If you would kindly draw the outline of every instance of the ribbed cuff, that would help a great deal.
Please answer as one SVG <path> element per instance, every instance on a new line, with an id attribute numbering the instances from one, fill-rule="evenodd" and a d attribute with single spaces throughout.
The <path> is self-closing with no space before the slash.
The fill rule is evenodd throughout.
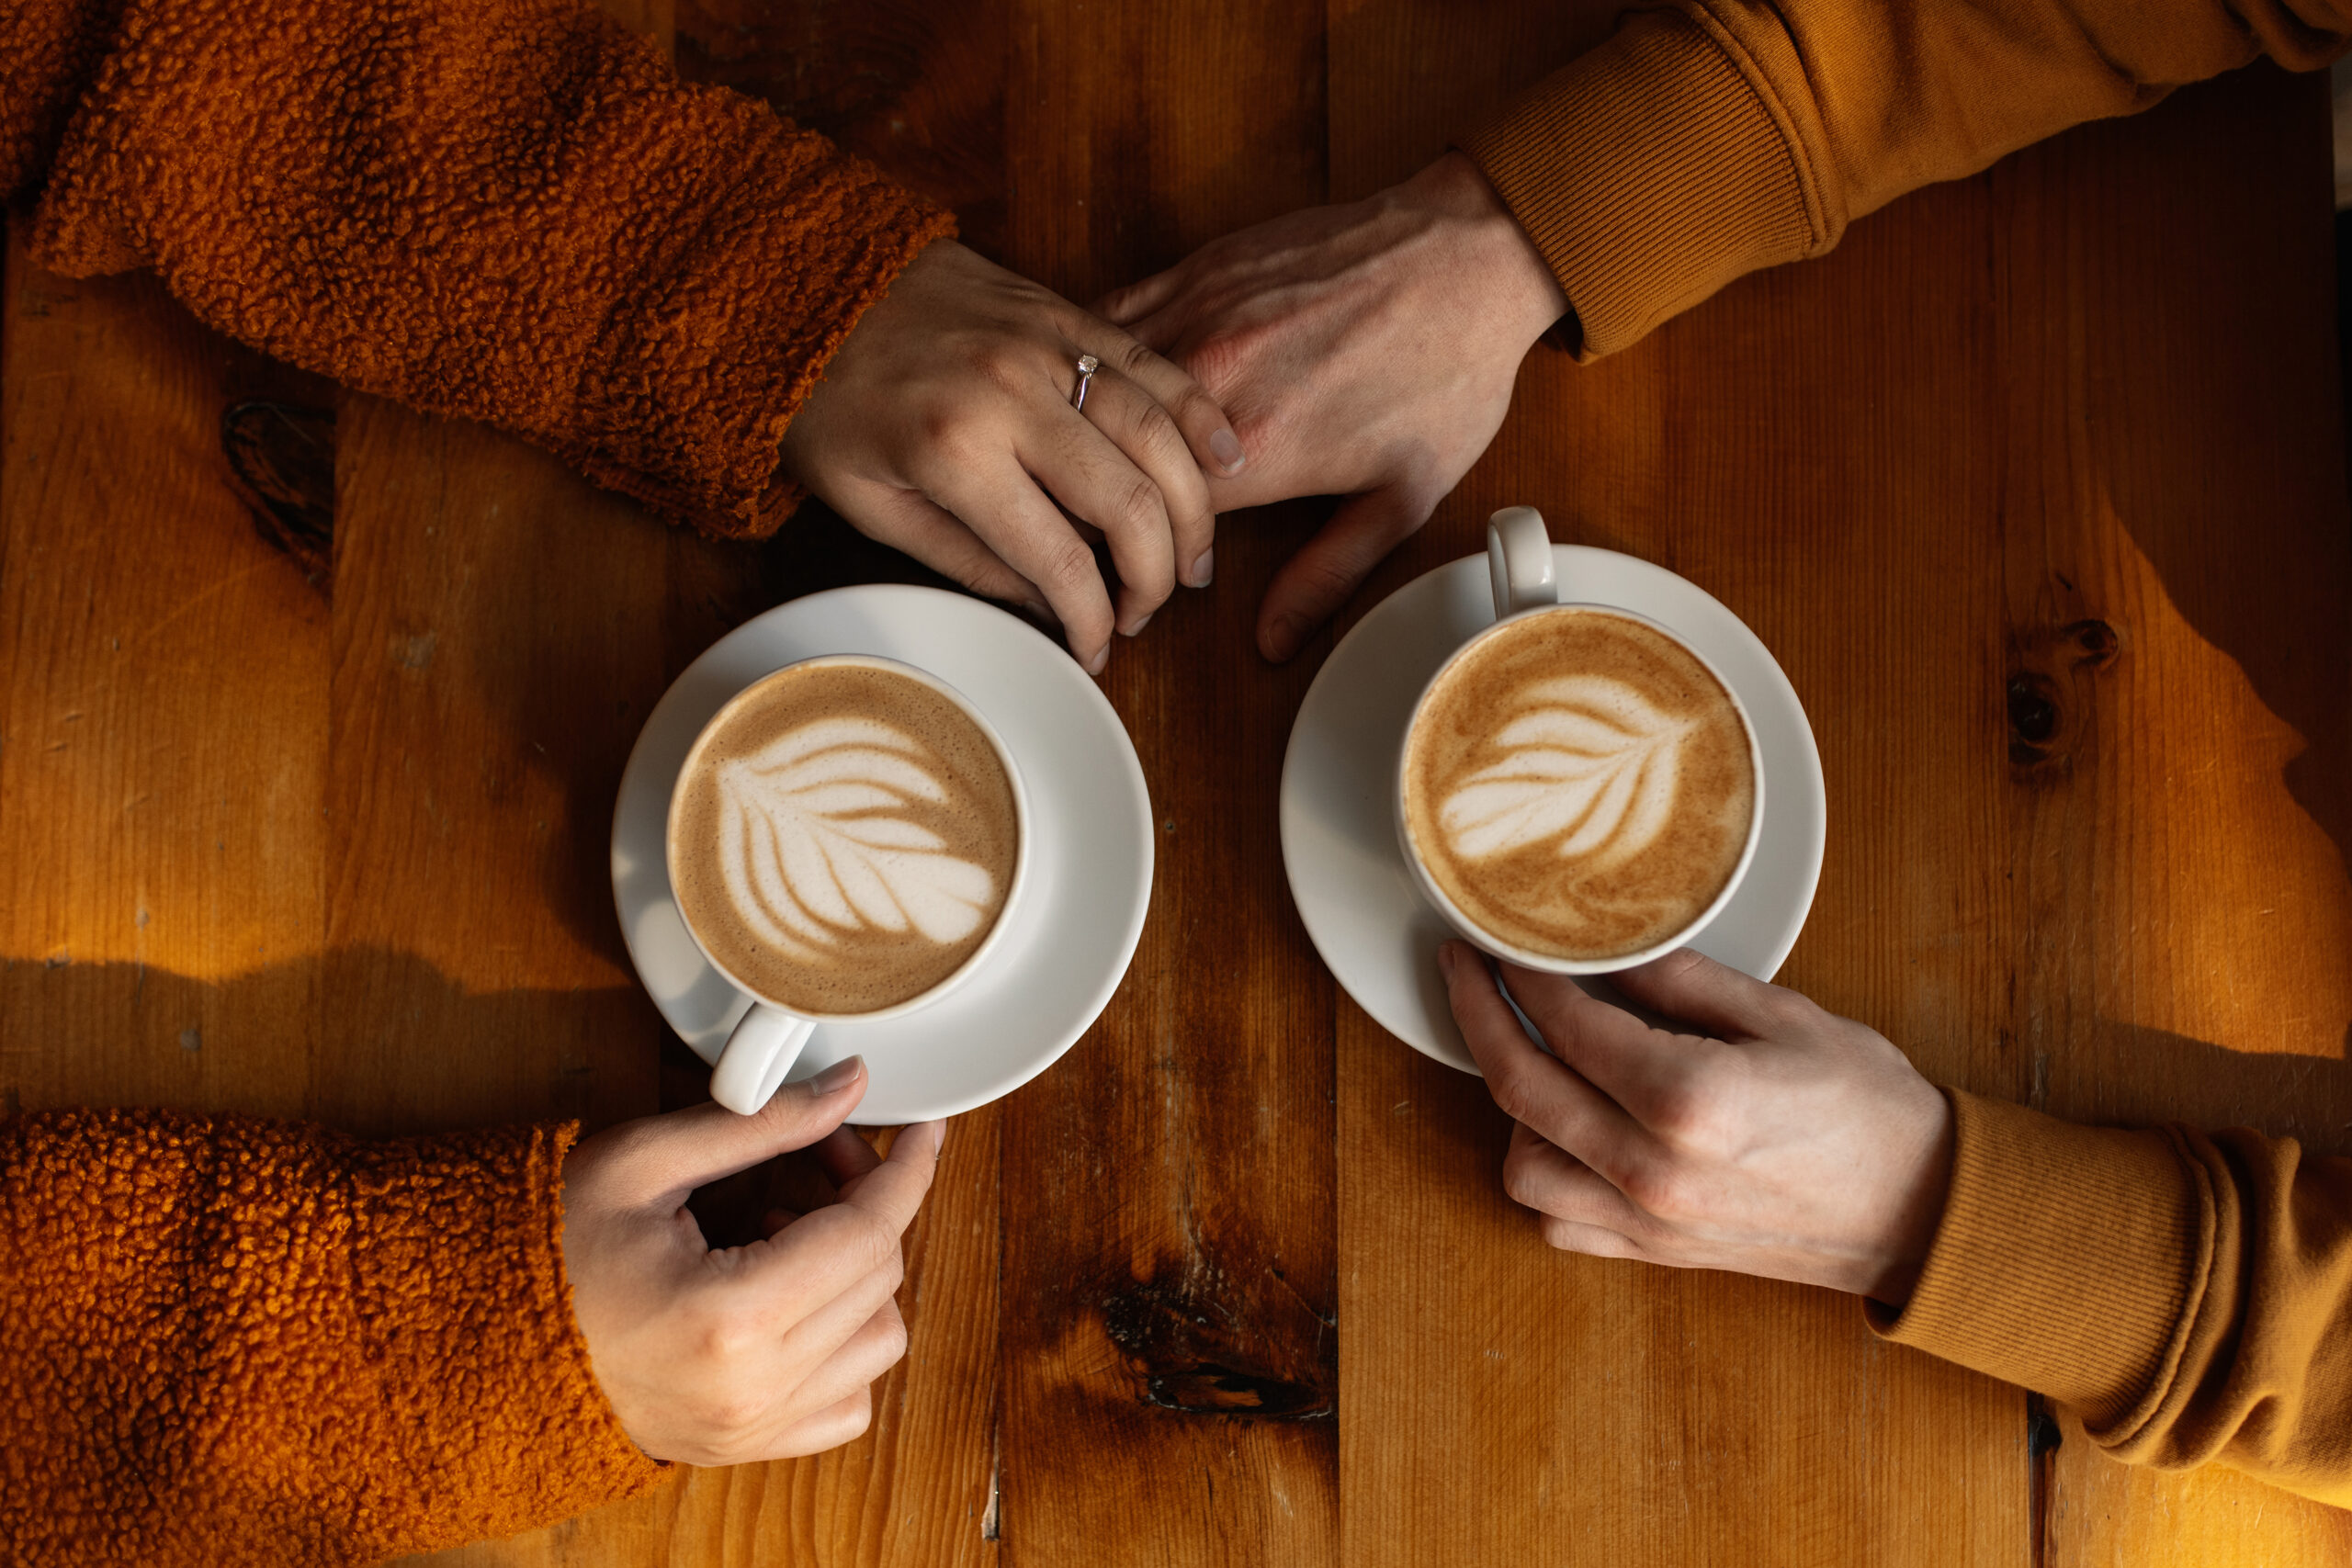
<path id="1" fill-rule="evenodd" d="M 1716 39 L 1679 12 L 1631 15 L 1610 39 L 1547 79 L 1461 143 L 1528 232 L 1566 293 L 1584 332 L 1580 358 L 1613 353 L 1748 271 L 1814 254 L 1828 238 L 1784 131 L 1752 83 Z"/>
<path id="2" fill-rule="evenodd" d="M 1882 1337 L 2044 1393 L 2080 1411 L 2094 1424 L 2130 1405 L 2161 1371 L 2175 1339 L 2195 1273 L 2199 1233 L 2199 1189 L 2164 1133 L 2092 1127 L 2059 1121 L 2019 1106 L 1947 1089 L 1955 1115 L 1954 1169 L 1945 1213 L 1916 1291 L 1901 1312 L 1867 1303 L 1870 1324 Z"/>

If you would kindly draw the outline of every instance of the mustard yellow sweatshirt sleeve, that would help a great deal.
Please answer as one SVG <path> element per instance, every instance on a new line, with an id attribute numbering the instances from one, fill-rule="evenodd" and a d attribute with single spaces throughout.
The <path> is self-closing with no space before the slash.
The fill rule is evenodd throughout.
<path id="1" fill-rule="evenodd" d="M 1915 1294 L 1899 1314 L 1873 1305 L 1870 1319 L 1883 1336 L 2044 1393 L 2078 1410 L 2093 1440 L 2120 1460 L 2170 1469 L 2222 1461 L 2284 1488 L 2338 1506 L 2352 1506 L 2352 1159 L 2307 1156 L 2296 1143 L 2237 1130 L 2205 1135 L 2178 1126 L 2131 1132 L 2068 1123 L 2010 1104 L 1949 1090 L 1956 1119 L 1953 1181 L 1939 1230 Z"/>
<path id="2" fill-rule="evenodd" d="M 800 493 L 778 474 L 778 439 L 843 336 L 919 250 L 954 229 L 949 216 L 752 99 L 683 82 L 651 48 L 579 0 L 12 0 L 0 6 L 0 197 L 33 197 L 32 254 L 71 276 L 152 269 L 198 317 L 270 355 L 422 409 L 491 423 L 547 446 L 598 481 L 718 535 L 758 536 L 776 527 Z"/>
<path id="3" fill-rule="evenodd" d="M 560 1254 L 560 1166 L 575 1131 L 566 1123 L 368 1143 L 305 1125 L 153 1111 L 75 1111 L 0 1118 L 0 1560 L 31 1568 L 131 1563 L 145 1568 L 334 1568 L 524 1529 L 646 1488 L 662 1472 L 630 1442 L 595 1382 L 573 1319 Z"/>
<path id="4" fill-rule="evenodd" d="M 1607 41 L 1552 75 L 1462 142 L 1549 261 L 1580 321 L 1586 357 L 1614 352 L 1747 271 L 1828 252 L 1851 220 L 1918 186 L 1974 173 L 2010 152 L 2083 121 L 2140 111 L 2178 86 L 2267 56 L 2290 68 L 2318 68 L 2346 47 L 2352 6 L 2343 0 L 1938 0 L 1890 5 L 1872 0 L 1683 0 L 1675 8 L 1632 13 Z"/>

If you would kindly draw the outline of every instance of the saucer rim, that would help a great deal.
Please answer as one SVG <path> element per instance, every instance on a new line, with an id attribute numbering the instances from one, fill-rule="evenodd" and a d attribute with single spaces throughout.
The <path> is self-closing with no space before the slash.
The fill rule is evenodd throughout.
<path id="1" fill-rule="evenodd" d="M 1767 796 L 1778 796 L 1807 840 L 1804 869 L 1787 883 L 1792 916 L 1761 953 L 1764 961 L 1744 971 L 1769 982 L 1788 959 L 1811 916 L 1826 860 L 1827 831 L 1826 783 L 1810 716 L 1776 656 L 1742 617 L 1699 584 L 1656 562 L 1618 550 L 1555 541 L 1553 548 L 1563 573 L 1572 568 L 1575 556 L 1603 558 L 1680 586 L 1748 644 L 1784 712 L 1794 718 L 1792 733 L 1808 788 L 1797 792 L 1768 773 Z M 1449 573 L 1482 574 L 1487 557 L 1482 552 L 1442 562 L 1400 585 L 1366 611 L 1332 649 L 1303 697 L 1285 745 L 1276 812 L 1286 881 L 1301 925 L 1335 983 L 1375 1026 L 1424 1056 L 1476 1077 L 1479 1071 L 1465 1051 L 1454 1055 L 1440 1030 L 1433 1044 L 1396 1029 L 1351 987 L 1332 957 L 1337 933 L 1318 928 L 1328 917 L 1320 899 L 1301 898 L 1301 886 L 1322 880 L 1303 870 L 1304 850 L 1293 827 L 1294 812 L 1303 818 L 1314 815 L 1294 791 L 1304 789 L 1299 761 L 1319 690 L 1351 643 L 1374 627 L 1384 608 L 1415 592 L 1430 592 L 1435 604 L 1444 589 L 1427 586 Z M 1385 845 L 1408 897 L 1423 905 L 1399 847 Z M 1696 942 L 1738 905 L 1736 897 L 1691 935 Z M 1577 600 L 1656 617 L 1654 611 L 1636 605 L 1612 606 L 1609 600 Z M 1744 691 L 1737 693 L 1753 716 L 1760 705 Z M 1758 839 L 1773 829 L 1769 807 Z M 1581 981 L 1606 980 L 1601 974 L 1576 977 Z"/>
<path id="2" fill-rule="evenodd" d="M 625 829 L 637 792 L 661 784 L 646 746 L 700 672 L 747 644 L 780 635 L 780 625 L 856 600 L 899 604 L 898 609 L 875 615 L 875 641 L 890 642 L 890 618 L 957 606 L 951 614 L 977 614 L 997 632 L 1018 632 L 1001 646 L 1006 657 L 1048 660 L 1038 668 L 1070 671 L 1047 677 L 1069 684 L 1082 731 L 1104 743 L 1101 756 L 1076 756 L 1067 744 L 1054 749 L 1052 773 L 1069 776 L 1125 828 L 1130 873 L 1115 953 L 1094 985 L 1079 993 L 1069 1017 L 1084 1017 L 1075 1027 L 1037 1032 L 1039 1045 L 968 1093 L 939 1100 L 921 1100 L 922 1089 L 910 1083 L 895 1091 L 868 1052 L 868 1094 L 852 1118 L 853 1125 L 889 1125 L 954 1116 L 1001 1099 L 1052 1067 L 1091 1032 L 1130 972 L 1151 908 L 1157 850 L 1148 785 L 1127 728 L 1102 691 L 1067 660 L 1059 646 L 1009 612 L 968 595 L 918 584 L 865 583 L 825 590 L 786 601 L 744 621 L 714 641 L 677 673 L 650 710 L 631 747 L 616 793 L 608 844 L 614 906 L 632 977 L 662 1017 L 665 1026 L 707 1066 L 713 1059 L 690 1037 L 646 980 L 624 879 L 637 874 L 633 856 L 625 873 Z M 1044 963 L 1057 947 L 1056 916 L 1049 912 L 1030 937 L 1023 963 Z M 645 908 L 663 900 L 676 908 L 658 843 L 650 862 L 658 891 L 642 901 Z M 845 648 L 832 651 L 866 653 L 912 663 L 903 649 Z M 728 1028 L 752 1003 L 740 988 L 722 1016 Z M 822 1068 L 807 1052 L 788 1081 L 797 1081 Z M 955 689 L 1001 729 L 1003 724 L 957 682 Z M 720 706 L 743 688 L 739 685 L 718 699 Z M 863 1026 L 820 1022 L 820 1030 Z M 1040 772 L 1024 758 L 1023 774 Z M 936 1005 L 954 1006 L 952 993 Z M 798 654 L 787 663 L 820 654 Z"/>

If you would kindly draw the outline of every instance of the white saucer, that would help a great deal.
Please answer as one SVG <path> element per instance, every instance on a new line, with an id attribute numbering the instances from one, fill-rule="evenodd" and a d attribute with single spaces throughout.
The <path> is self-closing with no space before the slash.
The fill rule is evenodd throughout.
<path id="1" fill-rule="evenodd" d="M 1440 567 L 1408 584 L 1371 611 L 1332 651 L 1304 700 L 1290 737 L 1281 787 L 1280 828 L 1288 882 L 1309 937 L 1342 987 L 1381 1026 L 1427 1055 L 1468 1072 L 1477 1071 L 1450 1013 L 1434 955 L 1451 931 L 1411 885 L 1395 833 L 1390 783 L 1411 709 L 1427 680 L 1463 641 L 1494 619 L 1487 555 L 1483 553 Z M 1636 558 L 1592 547 L 1554 545 L 1562 599 L 1634 609 L 1675 630 L 1716 667 L 1748 708 L 1763 757 L 1766 808 L 1758 851 L 1739 891 L 1690 945 L 1759 978 L 1770 979 L 1792 949 L 1815 897 L 1826 844 L 1826 790 L 1818 752 L 1798 696 L 1765 645 L 1725 606 L 1685 579 Z"/>
<path id="2" fill-rule="evenodd" d="M 1148 787 L 1128 735 L 1109 702 L 1058 647 L 1013 616 L 972 598 L 913 585 L 863 585 L 813 594 L 760 615 L 714 644 L 684 672 L 653 708 L 623 773 L 615 811 L 611 867 L 621 928 L 637 972 L 667 1021 L 705 1061 L 714 1061 L 750 999 L 713 972 L 689 937 L 671 896 L 664 861 L 665 821 L 674 775 L 700 728 L 736 691 L 783 665 L 822 653 L 865 653 L 900 660 L 945 679 L 997 728 L 1020 766 L 1032 809 L 1031 883 L 1013 908 L 998 953 L 945 998 L 909 1015 L 875 1023 L 819 1025 L 790 1076 L 800 1080 L 853 1054 L 866 1057 L 871 1085 L 854 1120 L 884 1126 L 957 1114 L 1011 1092 L 1057 1061 L 1097 1019 L 1125 974 L 1144 924 L 1152 882 L 1154 846 Z"/>

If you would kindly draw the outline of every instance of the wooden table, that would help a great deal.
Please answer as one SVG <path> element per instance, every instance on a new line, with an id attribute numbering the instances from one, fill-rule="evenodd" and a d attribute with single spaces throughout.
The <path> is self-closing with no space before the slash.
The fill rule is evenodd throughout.
<path id="1" fill-rule="evenodd" d="M 1352 607 L 1475 546 L 1490 507 L 1539 503 L 1560 536 L 1661 560 L 1729 603 L 1780 655 L 1817 727 L 1834 827 L 1820 897 L 1787 980 L 1901 1041 L 1931 1076 L 2080 1117 L 2247 1122 L 2342 1149 L 2352 1117 L 2347 516 L 2333 316 L 2324 86 L 2260 70 L 2187 93 L 2143 119 L 2084 130 L 1863 221 L 1831 258 L 1751 279 L 1599 367 L 1539 353 L 1487 459 Z M 1478 1086 L 1390 1040 L 1338 992 L 1305 940 L 1280 872 L 1273 803 L 1284 733 L 1329 640 L 1282 670 L 1250 650 L 1260 590 L 1321 508 L 1227 518 L 1213 592 L 1183 594 L 1109 669 L 1162 827 L 1155 909 L 1126 985 L 1088 1039 L 1037 1083 L 956 1122 L 910 1258 L 910 1358 L 882 1385 L 869 1438 L 810 1461 L 690 1474 L 650 1498 L 447 1560 L 496 1564 L 1868 1564 L 2319 1563 L 2352 1553 L 2352 1519 L 2221 1471 L 2174 1479 L 2117 1467 L 2021 1392 L 1873 1341 L 1853 1303 L 1813 1290 L 1553 1255 L 1498 1187 L 1505 1127 Z M 62 281 L 27 261 L 19 225 L 7 251 L 0 417 L 0 1088 L 8 1107 L 133 1101 L 311 1116 L 377 1132 L 565 1114 L 602 1123 L 699 1094 L 700 1078 L 630 979 L 611 912 L 604 845 L 619 767 L 650 703 L 713 637 L 779 597 L 913 569 L 813 512 L 765 550 L 668 534 L 522 445 L 295 376 L 197 328 L 150 280 Z M 1230 227 L 1403 175 L 1494 99 L 1601 34 L 1605 5 L 918 0 L 876 6 L 647 0 L 626 9 L 692 73 L 763 95 L 956 206 L 975 243 L 1082 300 Z M 237 427 L 280 472 L 278 513 L 257 513 L 222 456 L 223 412 L 257 399 Z"/>

